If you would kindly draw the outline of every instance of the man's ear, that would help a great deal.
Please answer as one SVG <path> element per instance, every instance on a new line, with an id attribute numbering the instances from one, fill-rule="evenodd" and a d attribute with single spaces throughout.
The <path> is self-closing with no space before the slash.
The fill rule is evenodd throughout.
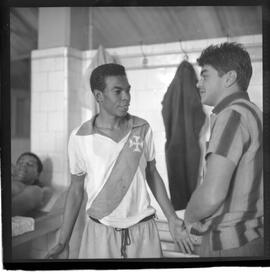
<path id="1" fill-rule="evenodd" d="M 97 102 L 100 103 L 103 101 L 103 95 L 102 91 L 98 90 L 99 89 L 94 89 L 94 95 Z"/>
<path id="2" fill-rule="evenodd" d="M 229 71 L 226 74 L 225 86 L 227 87 L 227 88 L 231 86 L 237 82 L 237 72 L 233 70 Z"/>

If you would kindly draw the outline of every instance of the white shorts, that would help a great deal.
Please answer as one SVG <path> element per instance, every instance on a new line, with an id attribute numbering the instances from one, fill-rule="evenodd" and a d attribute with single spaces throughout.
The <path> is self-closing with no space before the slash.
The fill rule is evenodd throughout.
<path id="1" fill-rule="evenodd" d="M 126 229 L 119 229 L 107 226 L 96 222 L 89 218 L 88 219 L 83 233 L 79 255 L 79 259 L 100 258 L 158 258 L 162 257 L 162 252 L 158 230 L 154 218 L 146 221 L 143 221 Z"/>

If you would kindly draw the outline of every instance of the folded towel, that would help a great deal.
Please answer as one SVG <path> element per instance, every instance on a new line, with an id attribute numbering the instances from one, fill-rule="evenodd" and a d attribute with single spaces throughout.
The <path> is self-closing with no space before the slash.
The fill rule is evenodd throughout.
<path id="1" fill-rule="evenodd" d="M 20 235 L 26 232 L 33 231 L 34 231 L 34 227 L 35 223 L 34 219 L 30 217 L 17 216 L 13 216 L 15 217 L 12 217 L 12 236 L 15 236 Z"/>

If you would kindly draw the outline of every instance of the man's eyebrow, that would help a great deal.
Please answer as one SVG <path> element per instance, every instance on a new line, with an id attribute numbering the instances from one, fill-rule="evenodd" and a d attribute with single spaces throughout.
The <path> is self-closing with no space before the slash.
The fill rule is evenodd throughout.
<path id="1" fill-rule="evenodd" d="M 114 86 L 113 89 L 121 89 L 122 91 L 123 87 L 121 86 Z M 127 90 L 131 88 L 130 84 L 127 88 Z"/>

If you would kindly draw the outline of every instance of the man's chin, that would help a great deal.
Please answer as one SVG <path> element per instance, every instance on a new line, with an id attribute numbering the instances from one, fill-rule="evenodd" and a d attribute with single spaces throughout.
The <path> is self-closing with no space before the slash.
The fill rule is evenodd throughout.
<path id="1" fill-rule="evenodd" d="M 124 118 L 125 117 L 128 115 L 128 111 L 122 111 L 118 113 L 118 117 Z"/>
<path id="2" fill-rule="evenodd" d="M 12 178 L 15 180 L 19 181 L 23 183 L 27 182 L 27 176 L 26 178 L 25 174 L 17 174 Z"/>

